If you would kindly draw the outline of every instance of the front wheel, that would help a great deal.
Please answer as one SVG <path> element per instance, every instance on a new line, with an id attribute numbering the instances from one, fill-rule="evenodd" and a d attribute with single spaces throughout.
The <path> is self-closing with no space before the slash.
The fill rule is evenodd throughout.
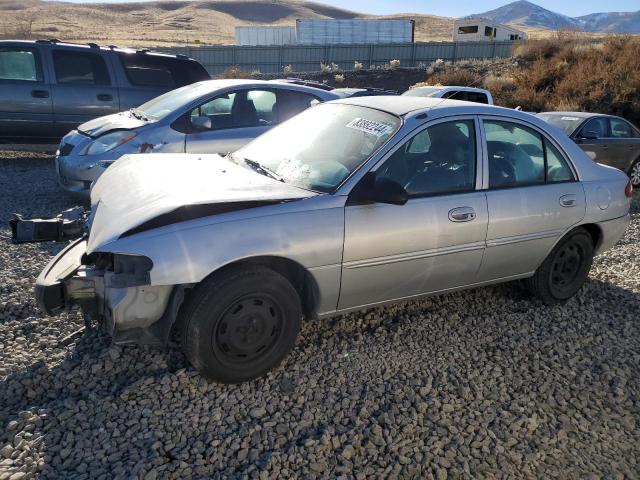
<path id="1" fill-rule="evenodd" d="M 640 188 L 640 158 L 635 160 L 629 170 L 628 175 L 634 188 Z"/>
<path id="2" fill-rule="evenodd" d="M 302 310 L 298 294 L 289 281 L 281 275 L 265 267 L 253 266 L 228 270 L 206 280 L 191 293 L 179 318 L 181 343 L 188 359 L 205 378 L 224 383 L 237 383 L 257 378 L 277 366 L 293 346 L 299 332 L 302 315 Z"/>
<path id="3" fill-rule="evenodd" d="M 576 228 L 568 234 L 557 244 L 532 277 L 526 280 L 527 288 L 545 303 L 550 305 L 567 300 L 579 290 L 587 279 L 593 260 L 594 248 L 593 241 L 589 233 L 582 228 Z"/>

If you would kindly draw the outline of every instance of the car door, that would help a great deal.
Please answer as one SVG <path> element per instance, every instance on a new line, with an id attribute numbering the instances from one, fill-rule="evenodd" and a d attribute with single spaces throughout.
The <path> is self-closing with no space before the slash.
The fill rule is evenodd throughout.
<path id="1" fill-rule="evenodd" d="M 84 51 L 61 47 L 51 48 L 54 81 L 53 86 L 53 106 L 56 129 L 63 134 L 83 123 L 94 118 L 119 112 L 118 91 L 104 57 L 99 49 L 88 48 Z"/>
<path id="2" fill-rule="evenodd" d="M 406 204 L 359 203 L 353 193 L 345 209 L 345 233 L 341 288 L 339 308 L 346 309 L 443 290 L 475 283 L 484 248 L 488 219 L 485 192 L 475 190 L 480 183 L 480 173 L 477 168 L 480 149 L 478 126 L 473 117 L 453 117 L 420 129 L 389 154 L 383 162 L 374 168 L 376 178 L 389 178 L 405 187 L 409 197 Z"/>
<path id="3" fill-rule="evenodd" d="M 608 131 L 609 127 L 606 117 L 595 117 L 587 121 L 578 131 L 574 136 L 574 140 L 589 157 L 596 162 L 606 164 L 610 164 L 609 140 L 608 139 L 609 135 Z"/>
<path id="4" fill-rule="evenodd" d="M 576 179 L 575 173 L 559 147 L 547 136 L 535 127 L 515 120 L 505 120 L 499 117 L 484 117 L 483 124 L 486 158 L 485 168 L 488 173 L 487 197 L 489 218 L 485 253 L 479 275 L 479 281 L 488 281 L 528 274 L 535 270 L 561 236 L 585 216 L 585 195 L 581 184 Z"/>
<path id="5" fill-rule="evenodd" d="M 46 70 L 43 66 L 43 58 L 41 50 L 36 46 L 9 45 L 0 47 L 0 137 L 49 136 L 55 136 L 51 129 L 53 120 L 52 113 L 51 87 L 47 80 Z"/>
<path id="6" fill-rule="evenodd" d="M 187 130 L 185 145 L 186 153 L 216 153 L 225 154 L 236 150 L 268 130 L 273 125 L 273 107 L 276 102 L 276 95 L 273 91 L 264 89 L 247 89 L 228 92 L 209 99 L 193 109 L 187 115 Z"/>
<path id="7" fill-rule="evenodd" d="M 640 133 L 629 123 L 625 120 L 621 118 L 609 117 L 609 125 L 610 137 L 608 140 L 610 160 L 610 165 L 627 172 L 634 161 L 640 157 Z"/>

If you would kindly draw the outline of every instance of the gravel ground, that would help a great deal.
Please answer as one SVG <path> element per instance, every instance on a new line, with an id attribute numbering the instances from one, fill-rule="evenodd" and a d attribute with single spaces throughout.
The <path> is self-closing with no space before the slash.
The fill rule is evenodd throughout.
<path id="1" fill-rule="evenodd" d="M 596 260 L 588 283 L 577 296 L 561 306 L 546 307 L 528 297 L 516 284 L 459 293 L 307 323 L 293 352 L 278 369 L 263 379 L 234 387 L 206 383 L 192 370 L 174 345 L 165 350 L 133 346 L 114 347 L 102 333 L 89 332 L 65 346 L 58 342 L 83 325 L 76 312 L 46 319 L 33 302 L 32 288 L 37 274 L 62 244 L 11 245 L 6 220 L 12 212 L 51 214 L 75 204 L 55 186 L 50 155 L 21 152 L 0 154 L 0 367 L 0 480 L 27 478 L 301 478 L 570 478 L 619 479 L 640 477 L 640 331 L 637 313 L 640 307 L 640 196 L 634 200 L 634 220 L 623 240 L 614 249 Z"/>

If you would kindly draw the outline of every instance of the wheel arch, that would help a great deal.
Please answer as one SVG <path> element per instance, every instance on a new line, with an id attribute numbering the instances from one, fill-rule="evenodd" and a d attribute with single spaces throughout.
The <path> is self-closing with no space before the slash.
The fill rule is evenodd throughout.
<path id="1" fill-rule="evenodd" d="M 259 266 L 268 268 L 278 273 L 287 279 L 298 293 L 305 318 L 314 318 L 317 314 L 317 307 L 319 303 L 320 295 L 320 291 L 318 283 L 309 270 L 299 263 L 289 258 L 279 256 L 263 255 L 261 256 L 249 257 L 235 260 L 220 267 L 212 272 L 206 277 L 201 282 L 210 277 L 235 268 L 251 266 Z"/>

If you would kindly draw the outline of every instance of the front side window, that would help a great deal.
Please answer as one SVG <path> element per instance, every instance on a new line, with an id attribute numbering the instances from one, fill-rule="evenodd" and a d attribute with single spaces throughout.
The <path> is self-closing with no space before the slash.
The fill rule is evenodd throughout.
<path id="1" fill-rule="evenodd" d="M 356 170 L 396 133 L 401 124 L 400 118 L 385 112 L 364 107 L 344 104 L 322 104 L 298 114 L 295 119 L 285 122 L 262 135 L 233 154 L 232 158 L 240 164 L 263 172 L 270 172 L 282 181 L 308 189 L 327 193 L 332 192 L 352 173 Z"/>
<path id="2" fill-rule="evenodd" d="M 273 121 L 273 112 L 276 101 L 276 95 L 272 91 L 262 90 L 244 90 L 224 94 L 210 99 L 190 112 L 190 122 L 198 130 L 219 130 L 233 128 L 241 128 L 272 125 Z"/>
<path id="3" fill-rule="evenodd" d="M 621 119 L 611 118 L 610 121 L 611 132 L 611 136 L 615 138 L 635 138 L 639 136 L 635 130 L 630 124 L 625 121 Z"/>
<path id="4" fill-rule="evenodd" d="M 97 54 L 70 51 L 57 50 L 52 52 L 56 77 L 57 84 L 86 85 L 110 85 L 108 70 L 103 58 Z"/>
<path id="5" fill-rule="evenodd" d="M 0 80 L 17 80 L 37 82 L 42 81 L 42 77 L 37 53 L 34 49 L 19 47 L 0 47 Z"/>
<path id="6" fill-rule="evenodd" d="M 486 25 L 484 35 L 487 37 L 492 37 L 493 33 L 493 28 Z"/>
<path id="7" fill-rule="evenodd" d="M 581 130 L 580 137 L 587 138 L 605 138 L 608 136 L 607 127 L 607 122 L 606 118 L 593 118 L 586 123 Z"/>
<path id="8" fill-rule="evenodd" d="M 489 169 L 489 188 L 503 188 L 571 181 L 575 178 L 567 162 L 556 147 L 539 133 L 532 129 L 512 122 L 487 120 L 484 125 L 487 146 Z"/>
<path id="9" fill-rule="evenodd" d="M 474 190 L 475 184 L 476 150 L 476 142 L 474 124 L 473 120 L 460 120 L 433 125 L 415 135 L 391 155 L 378 171 L 377 176 L 391 179 L 404 187 L 410 197 L 416 197 L 461 192 Z"/>

